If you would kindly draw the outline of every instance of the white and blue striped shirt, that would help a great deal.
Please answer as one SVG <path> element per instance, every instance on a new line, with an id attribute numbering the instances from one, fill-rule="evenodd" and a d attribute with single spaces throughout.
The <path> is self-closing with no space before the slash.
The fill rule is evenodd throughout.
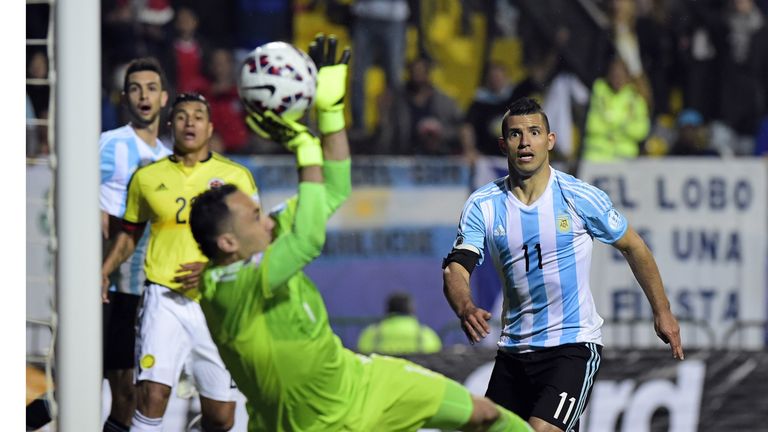
<path id="1" fill-rule="evenodd" d="M 589 278 L 593 237 L 605 243 L 612 244 L 623 236 L 628 226 L 625 217 L 615 209 L 609 197 L 601 190 L 565 173 L 552 169 L 546 191 L 532 205 L 525 205 L 512 194 L 508 176 L 493 181 L 476 190 L 468 199 L 463 209 L 454 248 L 470 250 L 479 254 L 481 264 L 485 245 L 488 249 L 503 286 L 504 297 L 501 336 L 498 344 L 501 349 L 513 352 L 527 352 L 542 348 L 582 342 L 601 344 L 601 328 L 603 320 L 597 313 L 590 289 Z"/>
<path id="2" fill-rule="evenodd" d="M 100 135 L 100 170 L 101 174 L 100 191 L 100 208 L 107 213 L 121 219 L 125 211 L 127 187 L 131 177 L 138 168 L 170 155 L 172 152 L 158 139 L 154 147 L 147 144 L 138 136 L 129 124 L 119 128 L 104 132 Z M 120 266 L 119 270 L 112 275 L 110 290 L 139 295 L 141 293 L 144 277 L 143 263 L 149 234 L 149 230 L 145 229 L 144 235 L 138 244 L 133 255 Z"/>

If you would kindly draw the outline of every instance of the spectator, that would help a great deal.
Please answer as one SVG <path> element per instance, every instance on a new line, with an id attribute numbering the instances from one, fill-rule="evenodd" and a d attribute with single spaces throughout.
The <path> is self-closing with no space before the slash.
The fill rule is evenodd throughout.
<path id="1" fill-rule="evenodd" d="M 402 292 L 397 292 L 390 295 L 387 300 L 386 316 L 379 322 L 365 328 L 358 340 L 357 350 L 361 353 L 367 354 L 374 353 L 391 355 L 439 352 L 443 346 L 439 337 L 430 327 L 420 323 L 415 315 L 413 303 L 410 295 Z"/>
<path id="2" fill-rule="evenodd" d="M 35 84 L 31 85 L 27 85 L 26 91 L 30 98 L 37 118 L 42 118 L 47 115 L 48 109 L 50 89 L 48 84 Z M 43 51 L 35 50 L 29 55 L 27 69 L 27 78 L 39 80 L 48 80 L 48 60 L 46 55 Z"/>
<path id="3" fill-rule="evenodd" d="M 136 13 L 130 0 L 102 0 L 102 52 L 103 74 L 110 75 L 120 65 L 125 65 L 133 59 L 139 57 L 139 44 L 137 43 L 139 35 L 139 26 L 137 20 Z M 118 89 L 122 88 L 122 80 Z"/>
<path id="4" fill-rule="evenodd" d="M 211 120 L 216 127 L 226 153 L 242 153 L 247 151 L 248 135 L 244 121 L 244 110 L 238 94 L 233 54 L 230 50 L 219 48 L 212 51 L 208 68 L 211 81 L 207 86 L 205 93 L 211 108 Z"/>
<path id="5" fill-rule="evenodd" d="M 636 25 L 636 31 L 643 70 L 649 84 L 653 102 L 653 118 L 660 114 L 669 113 L 670 88 L 675 79 L 677 62 L 675 50 L 676 35 L 672 24 L 679 14 L 673 7 L 672 0 L 649 0 L 649 7 L 644 14 L 637 16 Z"/>
<path id="6" fill-rule="evenodd" d="M 643 67 L 640 52 L 640 46 L 636 29 L 636 5 L 634 0 L 613 0 L 611 3 L 611 22 L 613 41 L 616 47 L 618 54 L 625 63 L 631 76 L 636 77 L 643 74 Z"/>
<path id="7" fill-rule="evenodd" d="M 724 18 L 727 26 L 726 38 L 727 42 L 725 54 L 720 63 L 722 70 L 722 84 L 720 88 L 720 118 L 738 136 L 734 150 L 736 155 L 751 155 L 754 151 L 753 136 L 756 132 L 761 118 L 766 109 L 766 102 L 762 100 L 766 76 L 760 75 L 756 65 L 765 61 L 766 56 L 765 47 L 757 38 L 766 38 L 766 33 L 763 29 L 765 25 L 765 19 L 753 0 L 731 0 L 727 13 Z"/>
<path id="8" fill-rule="evenodd" d="M 196 35 L 199 24 L 198 15 L 191 9 L 187 7 L 180 7 L 177 13 L 175 21 L 176 37 L 173 43 L 173 48 L 176 67 L 175 77 L 176 91 L 180 93 L 189 92 L 199 92 L 207 86 L 207 81 L 203 73 L 204 59 L 207 53 L 207 44 Z"/>
<path id="9" fill-rule="evenodd" d="M 470 105 L 460 131 L 463 151 L 468 163 L 473 164 L 479 155 L 491 155 L 496 156 L 498 152 L 498 141 L 500 124 L 507 107 L 511 101 L 511 97 L 514 87 L 510 82 L 502 64 L 493 63 L 488 66 L 483 85 L 478 88 Z"/>
<path id="10" fill-rule="evenodd" d="M 212 46 L 220 47 L 234 47 L 236 32 L 232 30 L 236 28 L 236 15 L 235 11 L 237 2 L 233 1 L 188 0 L 182 2 L 174 2 L 174 4 L 181 4 L 195 12 L 198 17 L 204 17 L 200 20 L 197 34 L 206 36 L 204 40 Z"/>
<path id="11" fill-rule="evenodd" d="M 48 84 L 34 84 L 26 86 L 27 106 L 27 118 L 35 118 L 41 120 L 48 120 L 50 88 Z M 48 140 L 48 127 L 44 125 L 30 127 L 28 124 L 27 131 L 27 156 L 34 157 L 49 154 L 50 150 Z M 27 78 L 39 80 L 44 80 L 48 79 L 48 59 L 44 52 L 36 50 L 32 52 L 28 60 L 27 73 Z M 32 109 L 30 112 L 30 104 Z"/>
<path id="12" fill-rule="evenodd" d="M 574 125 L 583 125 L 590 96 L 590 89 L 580 81 L 578 77 L 573 73 L 563 70 L 555 75 L 548 87 L 543 102 L 543 107 L 548 114 L 551 130 L 556 131 L 558 138 L 558 145 L 553 149 L 552 160 L 557 161 L 563 160 L 573 163 L 575 158 L 575 150 Z"/>
<path id="13" fill-rule="evenodd" d="M 719 152 L 709 148 L 708 133 L 703 117 L 699 112 L 691 109 L 686 109 L 679 114 L 678 119 L 678 136 L 669 153 L 670 156 L 719 156 Z"/>
<path id="14" fill-rule="evenodd" d="M 171 27 L 174 16 L 174 10 L 170 4 L 170 0 L 143 0 L 138 2 L 138 7 L 136 17 L 138 22 L 139 34 L 138 43 L 140 56 L 150 57 L 156 57 L 166 71 L 173 71 L 175 66 L 175 59 L 173 55 L 173 31 Z M 175 75 L 168 72 L 170 77 L 175 78 Z"/>
<path id="15" fill-rule="evenodd" d="M 677 42 L 679 52 L 681 71 L 681 86 L 683 93 L 683 106 L 699 111 L 707 122 L 714 119 L 718 116 L 718 101 L 721 84 L 718 65 L 724 49 L 721 35 L 725 33 L 720 17 L 720 12 L 715 3 L 719 0 L 687 1 L 686 8 L 678 20 L 679 36 Z"/>
<path id="16" fill-rule="evenodd" d="M 646 102 L 630 79 L 629 71 L 621 58 L 617 56 L 610 62 L 608 75 L 595 81 L 592 90 L 586 124 L 583 159 L 590 161 L 606 162 L 615 160 L 636 158 L 640 153 L 640 146 L 650 130 L 650 119 Z"/>
<path id="17" fill-rule="evenodd" d="M 459 153 L 458 128 L 462 120 L 462 113 L 455 100 L 435 87 L 430 78 L 431 63 L 426 58 L 420 58 L 411 63 L 409 70 L 409 79 L 401 92 L 392 94 L 387 91 L 380 100 L 380 111 L 381 115 L 377 138 L 379 150 L 384 153 L 428 155 L 446 155 Z"/>
<path id="18" fill-rule="evenodd" d="M 407 21 L 410 13 L 410 9 L 407 0 L 357 0 L 352 6 L 354 21 L 352 33 L 353 37 L 353 47 L 355 51 L 355 59 L 352 64 L 351 98 L 353 130 L 359 132 L 365 130 L 365 75 L 377 57 L 381 60 L 386 79 L 387 90 L 392 94 L 397 94 L 400 90 L 402 79 L 402 71 L 405 61 L 405 42 Z"/>
<path id="19" fill-rule="evenodd" d="M 515 100 L 526 97 L 541 101 L 549 119 L 551 130 L 556 131 L 558 138 L 558 146 L 553 150 L 552 157 L 553 162 L 564 162 L 573 163 L 575 158 L 576 140 L 573 135 L 574 127 L 583 125 L 590 93 L 590 89 L 583 83 L 594 81 L 590 76 L 597 75 L 600 68 L 599 62 L 584 61 L 588 57 L 573 54 L 580 51 L 574 43 L 578 38 L 573 38 L 567 23 L 555 24 L 548 35 L 542 35 L 540 30 L 533 27 L 528 19 L 525 24 L 520 27 L 527 43 L 524 50 L 529 68 L 528 77 L 516 85 L 510 99 Z M 596 40 L 589 49 L 595 52 L 601 51 L 602 41 Z M 486 181 L 476 184 L 477 188 Z"/>
<path id="20" fill-rule="evenodd" d="M 624 62 L 629 73 L 630 78 L 635 84 L 636 89 L 645 99 L 648 106 L 653 106 L 653 97 L 646 76 L 641 53 L 641 43 L 649 41 L 641 41 L 637 29 L 636 0 L 613 0 L 611 11 L 612 39 L 618 55 Z M 659 34 L 651 36 L 658 39 Z"/>

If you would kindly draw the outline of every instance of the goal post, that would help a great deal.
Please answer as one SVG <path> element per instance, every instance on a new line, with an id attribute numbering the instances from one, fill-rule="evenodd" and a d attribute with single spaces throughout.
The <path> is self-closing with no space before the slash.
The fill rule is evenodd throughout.
<path id="1" fill-rule="evenodd" d="M 55 192 L 57 247 L 56 305 L 58 318 L 57 344 L 55 348 L 56 368 L 56 397 L 59 409 L 58 430 L 65 432 L 101 430 L 102 346 L 102 317 L 100 267 L 101 257 L 100 222 L 98 200 L 99 175 L 98 144 L 100 129 L 100 63 L 100 4 L 98 0 L 63 0 L 53 2 L 56 47 L 54 51 L 55 69 L 51 68 L 55 92 L 54 114 L 56 143 L 51 162 L 55 173 Z"/>

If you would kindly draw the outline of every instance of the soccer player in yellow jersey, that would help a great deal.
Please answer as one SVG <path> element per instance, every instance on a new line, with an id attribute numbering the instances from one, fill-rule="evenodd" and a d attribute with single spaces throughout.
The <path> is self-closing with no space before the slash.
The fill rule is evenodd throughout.
<path id="1" fill-rule="evenodd" d="M 253 113 L 250 123 L 259 133 L 280 142 L 296 154 L 299 177 L 298 195 L 270 214 L 233 184 L 205 192 L 193 203 L 190 224 L 195 239 L 211 261 L 203 276 L 201 305 L 213 337 L 236 382 L 248 399 L 249 431 L 356 431 L 414 431 L 420 428 L 502 432 L 530 432 L 524 420 L 485 398 L 471 395 L 468 390 L 456 382 L 406 360 L 374 355 L 370 357 L 356 354 L 342 346 L 340 339 L 333 333 L 320 292 L 301 269 L 321 253 L 327 220 L 350 194 L 351 184 L 349 149 L 344 125 L 343 102 L 347 70 L 345 54 L 337 64 L 330 41 L 327 55 L 313 54 L 319 68 L 317 96 L 318 126 L 323 137 L 323 146 L 303 125 L 279 118 L 271 112 Z"/>
<path id="2" fill-rule="evenodd" d="M 174 139 L 173 155 L 136 170 L 129 184 L 122 229 L 102 267 L 103 285 L 108 286 L 107 276 L 132 253 L 146 223 L 150 222 L 150 238 L 145 262 L 146 284 L 138 315 L 137 348 L 138 363 L 137 382 L 138 388 L 137 409 L 131 421 L 131 431 L 162 431 L 162 419 L 169 397 L 187 358 L 191 356 L 192 372 L 200 394 L 203 428 L 207 431 L 227 431 L 234 424 L 235 398 L 234 384 L 212 340 L 198 302 L 197 284 L 202 267 L 207 260 L 197 247 L 187 223 L 192 202 L 198 194 L 225 184 L 234 184 L 253 200 L 258 200 L 256 187 L 251 174 L 246 168 L 209 151 L 208 142 L 213 130 L 208 102 L 200 94 L 180 94 L 174 102 L 170 120 Z"/>
<path id="3" fill-rule="evenodd" d="M 120 221 L 124 213 L 129 179 L 135 170 L 144 165 L 166 157 L 173 152 L 158 138 L 162 115 L 168 99 L 165 74 L 159 62 L 153 58 L 139 58 L 130 62 L 125 72 L 122 100 L 130 119 L 128 124 L 101 134 L 99 148 L 101 178 L 99 195 L 102 218 L 103 250 L 105 257 L 120 230 Z M 109 383 L 111 392 L 111 408 L 102 432 L 127 432 L 136 406 L 136 392 L 134 382 L 134 373 L 136 368 L 135 343 L 136 317 L 144 280 L 143 264 L 148 237 L 148 233 L 140 239 L 133 255 L 123 263 L 117 271 L 110 276 L 111 283 L 103 309 L 103 359 L 104 375 Z"/>

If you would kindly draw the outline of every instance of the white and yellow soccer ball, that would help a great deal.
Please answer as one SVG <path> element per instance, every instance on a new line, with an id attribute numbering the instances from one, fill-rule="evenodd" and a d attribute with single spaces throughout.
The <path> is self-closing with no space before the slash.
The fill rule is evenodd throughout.
<path id="1" fill-rule="evenodd" d="M 317 69 L 311 58 L 301 50 L 286 42 L 271 42 L 260 46 L 249 53 L 242 64 L 238 84 L 239 95 L 247 110 L 261 112 L 271 110 L 285 119 L 299 120 L 313 104 L 316 88 Z"/>

